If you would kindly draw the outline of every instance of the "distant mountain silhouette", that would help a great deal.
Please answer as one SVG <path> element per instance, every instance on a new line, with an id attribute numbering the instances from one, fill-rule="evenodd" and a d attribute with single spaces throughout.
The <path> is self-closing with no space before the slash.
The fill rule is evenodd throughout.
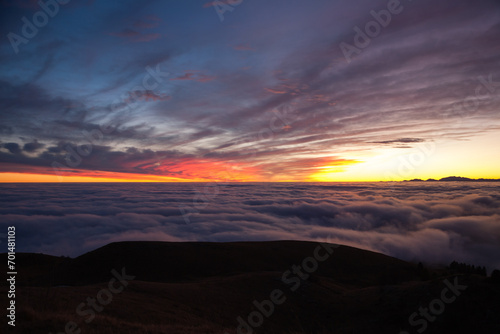
<path id="1" fill-rule="evenodd" d="M 500 182 L 500 179 L 486 179 L 482 178 L 478 179 L 474 179 L 463 177 L 452 176 L 448 177 L 442 178 L 438 180 L 434 179 L 429 179 L 425 180 L 426 183 L 427 182 Z M 403 182 L 424 182 L 422 179 L 413 179 L 411 180 L 406 180 Z"/>
<path id="2" fill-rule="evenodd" d="M 416 265 L 381 254 L 345 246 L 333 248 L 312 242 L 288 241 L 269 242 L 242 242 L 220 243 L 194 242 L 171 243 L 167 242 L 122 242 L 110 244 L 73 259 L 40 254 L 18 253 L 16 260 L 19 266 L 16 285 L 17 322 L 15 330 L 19 333 L 62 333 L 71 321 L 84 333 L 136 333 L 141 334 L 180 333 L 285 333 L 289 334 L 318 333 L 396 333 L 402 331 L 415 332 L 421 327 L 412 327 L 407 319 L 421 307 L 428 307 L 430 302 L 441 297 L 445 279 L 452 283 L 456 279 L 468 288 L 433 322 L 429 322 L 425 333 L 494 333 L 500 326 L 499 314 L 500 282 L 474 273 L 461 274 L 451 269 L 429 269 L 420 263 Z M 122 291 L 106 296 L 114 270 L 134 277 Z M 102 309 L 91 321 L 86 303 L 98 300 L 107 304 L 97 305 Z M 262 301 L 270 300 L 272 291 L 282 291 L 283 303 L 270 306 Z M 259 326 L 238 330 L 240 320 L 247 324 L 259 322 Z M 0 293 L 6 294 L 7 288 L 5 278 L 0 285 Z M 269 313 L 261 321 L 256 312 Z M 312 261 L 319 254 L 323 261 Z"/>

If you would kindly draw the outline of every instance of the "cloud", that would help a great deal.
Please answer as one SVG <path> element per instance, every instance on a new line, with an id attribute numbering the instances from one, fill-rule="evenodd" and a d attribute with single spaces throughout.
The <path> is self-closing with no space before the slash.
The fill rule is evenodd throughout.
<path id="1" fill-rule="evenodd" d="M 500 81 L 498 37 L 500 30 L 498 1 L 422 1 L 403 3 L 404 11 L 393 19 L 351 63 L 347 63 L 339 47 L 340 42 L 354 43 L 354 26 L 361 26 L 373 19 L 369 11 L 385 9 L 388 1 L 361 1 L 355 4 L 326 1 L 312 6 L 299 2 L 276 1 L 259 7 L 243 6 L 225 14 L 228 20 L 237 20 L 239 29 L 227 29 L 228 21 L 222 25 L 211 7 L 212 18 L 203 10 L 193 10 L 186 1 L 172 7 L 165 3 L 95 4 L 66 11 L 64 20 L 51 20 L 50 25 L 27 45 L 20 45 L 27 51 L 14 54 L 7 38 L 0 41 L 4 51 L 0 52 L 0 141 L 24 148 L 18 155 L 2 146 L 2 170 L 49 166 L 54 156 L 61 161 L 61 143 L 77 146 L 87 141 L 82 133 L 92 131 L 109 122 L 118 125 L 116 131 L 106 135 L 96 147 L 101 163 L 91 157 L 84 159 L 93 168 L 129 172 L 138 166 L 107 165 L 106 161 L 127 162 L 116 157 L 133 157 L 126 147 L 152 152 L 182 151 L 193 161 L 219 162 L 226 159 L 259 171 L 259 180 L 272 180 L 281 170 L 305 173 L 298 167 L 310 157 L 359 157 L 369 163 L 389 146 L 408 148 L 422 140 L 449 145 L 499 131 L 498 93 L 481 99 L 478 109 L 472 113 L 453 109 L 476 91 L 480 76 Z M 5 37 L 10 31 L 20 32 L 20 17 L 33 17 L 21 9 L 36 2 L 20 2 L 18 7 L 11 1 L 0 29 Z M 43 146 L 32 152 L 25 151 L 24 144 L 34 139 Z M 163 36 L 165 43 L 123 43 L 157 39 Z M 284 121 L 275 115 L 287 108 L 291 111 Z M 151 77 L 158 69 L 176 75 Z M 482 145 L 487 157 L 495 151 Z M 146 90 L 144 84 L 159 86 L 152 91 Z M 212 7 L 215 3 L 206 1 L 198 6 Z M 483 86 L 480 93 L 490 92 Z M 192 85 L 193 81 L 207 84 Z"/>
<path id="2" fill-rule="evenodd" d="M 211 81 L 215 79 L 215 77 L 211 76 L 201 73 L 186 71 L 186 73 L 185 74 L 175 78 L 169 79 L 173 81 L 178 80 L 191 80 L 199 82 L 206 82 Z"/>
<path id="3" fill-rule="evenodd" d="M 15 154 L 19 154 L 21 151 L 21 147 L 16 143 L 6 143 L 2 145 L 5 149 L 7 149 L 10 153 Z"/>
<path id="4" fill-rule="evenodd" d="M 276 94 L 286 94 L 287 92 L 283 90 L 278 90 L 269 88 L 265 88 L 265 90 L 271 93 Z"/>
<path id="5" fill-rule="evenodd" d="M 45 145 L 41 143 L 40 143 L 36 140 L 35 140 L 32 142 L 24 144 L 23 149 L 23 150 L 27 152 L 32 153 L 44 147 Z"/>
<path id="6" fill-rule="evenodd" d="M 129 92 L 129 99 L 127 99 L 127 102 L 131 102 L 139 100 L 150 101 L 148 100 L 155 101 L 166 101 L 172 98 L 170 97 L 172 96 L 161 95 L 163 94 L 158 94 L 153 91 L 149 90 L 134 90 L 136 91 Z"/>
<path id="7" fill-rule="evenodd" d="M 454 260 L 500 269 L 500 262 L 496 254 L 500 253 L 500 206 L 499 185 L 494 183 L 458 185 L 439 184 L 427 185 L 397 185 L 392 189 L 381 183 L 337 184 L 306 184 L 274 183 L 252 184 L 215 181 L 211 183 L 127 184 L 83 184 L 1 185 L 0 200 L 4 201 L 9 197 L 9 205 L 0 208 L 0 226 L 16 225 L 19 251 L 42 252 L 58 255 L 78 255 L 113 241 L 126 240 L 201 241 L 280 240 L 287 239 L 321 241 L 327 240 L 380 252 L 410 261 L 423 261 L 429 263 L 448 264 Z"/>
<path id="8" fill-rule="evenodd" d="M 372 142 L 374 143 L 385 144 L 404 143 L 418 143 L 426 141 L 420 138 L 401 138 L 399 139 L 391 140 Z"/>

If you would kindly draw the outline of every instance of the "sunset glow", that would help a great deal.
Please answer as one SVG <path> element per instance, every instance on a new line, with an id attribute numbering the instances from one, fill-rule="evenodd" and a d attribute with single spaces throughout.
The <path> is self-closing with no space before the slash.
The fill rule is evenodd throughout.
<path id="1" fill-rule="evenodd" d="M 499 5 L 488 0 L 450 12 L 449 4 L 434 5 L 432 1 L 399 3 L 387 24 L 375 33 L 358 32 L 376 20 L 373 13 L 386 11 L 387 1 L 376 3 L 364 0 L 355 5 L 348 2 L 320 1 L 314 4 L 277 0 L 263 6 L 249 0 L 222 15 L 214 3 L 183 2 L 172 6 L 158 1 L 144 6 L 137 12 L 131 6 L 118 14 L 115 5 L 100 3 L 67 6 L 62 16 L 57 15 L 27 45 L 4 37 L 1 51 L 4 60 L 0 65 L 0 182 L 291 182 L 396 181 L 418 178 L 440 178 L 455 175 L 472 178 L 500 178 L 500 156 L 496 143 L 500 142 L 500 83 L 498 31 Z M 4 9 L 12 12 L 4 18 L 13 33 L 23 33 L 18 17 L 32 17 L 39 5 L 7 3 Z M 92 22 L 103 24 L 99 31 Z M 192 17 L 195 25 L 184 20 Z"/>

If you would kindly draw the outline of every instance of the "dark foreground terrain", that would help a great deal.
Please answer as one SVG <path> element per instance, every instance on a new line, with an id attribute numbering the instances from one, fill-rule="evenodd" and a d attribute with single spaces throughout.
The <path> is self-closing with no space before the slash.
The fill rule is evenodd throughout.
<path id="1" fill-rule="evenodd" d="M 16 309 L 16 327 L 7 326 L 5 314 L 2 326 L 8 333 L 141 333 L 319 333 L 468 333 L 500 333 L 500 284 L 494 279 L 474 274 L 462 274 L 446 268 L 431 270 L 380 254 L 344 246 L 337 247 L 309 242 L 282 241 L 276 242 L 205 243 L 125 242 L 111 244 L 73 259 L 39 254 L 17 254 Z M 8 290 L 5 277 L 0 288 L 1 296 L 6 296 Z M 6 312 L 7 298 L 2 297 L 2 309 Z"/>

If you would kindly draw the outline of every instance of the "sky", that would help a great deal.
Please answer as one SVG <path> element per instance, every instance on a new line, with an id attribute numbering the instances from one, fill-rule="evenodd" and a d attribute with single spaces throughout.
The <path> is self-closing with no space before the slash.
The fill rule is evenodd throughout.
<path id="1" fill-rule="evenodd" d="M 0 182 L 191 181 L 238 181 L 261 182 L 296 181 L 393 181 L 417 178 L 439 178 L 454 175 L 475 178 L 500 178 L 500 2 L 491 0 L 466 1 L 460 0 L 347 1 L 331 0 L 234 0 L 106 1 L 4 0 L 0 2 Z"/>
<path id="2" fill-rule="evenodd" d="M 254 183 L 205 183 L 116 183 L 111 186 L 106 183 L 90 183 L 0 184 L 0 202 L 9 204 L 0 207 L 0 231 L 7 231 L 7 226 L 16 226 L 16 247 L 21 251 L 75 257 L 112 242 L 127 241 L 203 241 L 208 242 L 294 240 L 336 243 L 379 252 L 408 261 L 445 265 L 455 261 L 488 267 L 489 271 L 500 268 L 500 183 L 470 183 L 436 182 L 386 183 L 380 182 L 358 183 Z"/>

